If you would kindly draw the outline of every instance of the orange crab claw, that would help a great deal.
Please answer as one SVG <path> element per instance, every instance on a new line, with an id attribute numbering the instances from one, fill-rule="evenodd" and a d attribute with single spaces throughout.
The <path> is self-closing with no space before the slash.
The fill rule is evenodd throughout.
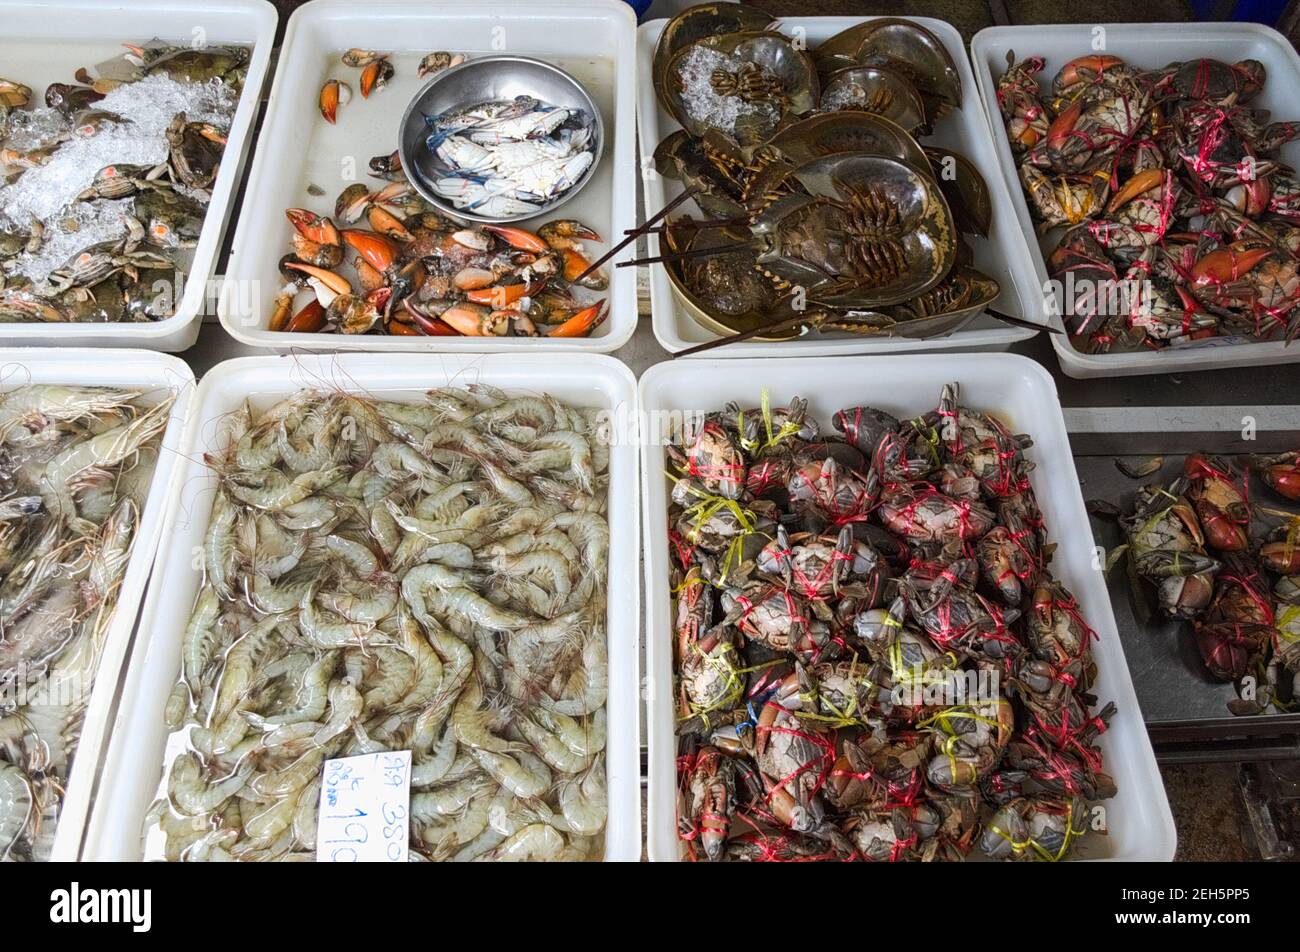
<path id="1" fill-rule="evenodd" d="M 1240 242 L 1211 252 L 1197 261 L 1191 268 L 1191 274 L 1194 286 L 1201 287 L 1238 279 L 1248 273 L 1272 253 L 1272 249 L 1265 247 L 1242 247 Z"/>
<path id="2" fill-rule="evenodd" d="M 363 98 L 368 98 L 370 94 L 374 89 L 380 74 L 382 60 L 375 60 L 366 65 L 361 74 L 359 82 L 360 91 Z"/>
<path id="3" fill-rule="evenodd" d="M 541 253 L 549 250 L 549 245 L 537 235 L 522 228 L 486 224 L 481 226 L 483 230 L 500 237 L 513 247 L 523 250 Z"/>
<path id="4" fill-rule="evenodd" d="M 324 119 L 331 124 L 336 124 L 338 106 L 342 100 L 342 84 L 337 80 L 330 80 L 322 86 L 319 96 L 319 108 Z"/>
<path id="5" fill-rule="evenodd" d="M 1165 177 L 1165 170 L 1153 168 L 1135 173 L 1119 190 L 1115 192 L 1107 206 L 1108 212 L 1114 212 L 1119 209 L 1138 196 L 1162 184 Z"/>
<path id="6" fill-rule="evenodd" d="M 345 277 L 326 269 L 299 262 L 290 261 L 284 263 L 284 267 L 302 272 L 317 280 L 326 288 L 335 294 L 343 294 L 351 292 L 351 284 Z"/>
<path id="7" fill-rule="evenodd" d="M 461 301 L 441 313 L 440 318 L 455 330 L 467 336 L 503 336 L 508 328 L 508 320 L 502 319 L 490 308 L 484 305 Z"/>
<path id="8" fill-rule="evenodd" d="M 1082 104 L 1081 100 L 1075 100 L 1055 118 L 1049 128 L 1047 135 L 1048 148 L 1059 149 L 1068 138 L 1079 120 L 1082 110 Z"/>
<path id="9" fill-rule="evenodd" d="M 404 308 L 407 315 L 411 318 L 412 322 L 420 333 L 426 336 L 461 336 L 459 332 L 441 319 L 429 317 L 411 308 L 408 302 L 404 302 Z"/>
<path id="10" fill-rule="evenodd" d="M 381 272 L 386 272 L 398 258 L 398 248 L 392 240 L 374 232 L 355 229 L 346 229 L 341 232 L 343 240 L 352 248 L 372 267 Z"/>
<path id="11" fill-rule="evenodd" d="M 326 310 L 317 298 L 313 298 L 287 322 L 284 328 L 285 332 L 298 333 L 312 333 L 320 331 L 326 324 Z"/>
<path id="12" fill-rule="evenodd" d="M 372 205 L 368 212 L 368 222 L 374 231 L 393 239 L 404 242 L 412 240 L 413 236 L 400 219 L 387 209 L 377 205 Z"/>
<path id="13" fill-rule="evenodd" d="M 1124 60 L 1111 55 L 1099 54 L 1092 54 L 1079 57 L 1065 64 L 1061 71 L 1061 82 L 1066 85 L 1073 85 L 1081 81 L 1089 81 L 1092 75 L 1103 73 L 1106 69 L 1124 65 Z"/>
<path id="14" fill-rule="evenodd" d="M 584 309 L 551 330 L 547 336 L 551 337 L 568 338 L 582 337 L 586 336 L 603 322 L 606 316 L 606 301 L 603 299 L 596 304 Z"/>
<path id="15" fill-rule="evenodd" d="M 526 284 L 520 283 L 468 290 L 465 297 L 472 302 L 489 305 L 503 310 L 526 296 L 530 297 L 540 292 L 545 286 L 546 280 L 543 279 Z"/>
<path id="16" fill-rule="evenodd" d="M 304 237 L 320 244 L 327 244 L 336 245 L 340 243 L 340 235 L 338 230 L 330 219 L 302 208 L 288 208 L 285 212 L 286 216 L 297 232 Z"/>

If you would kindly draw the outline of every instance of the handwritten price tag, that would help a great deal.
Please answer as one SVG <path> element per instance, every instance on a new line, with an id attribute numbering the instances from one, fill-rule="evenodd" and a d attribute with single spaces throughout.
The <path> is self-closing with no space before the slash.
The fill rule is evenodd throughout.
<path id="1" fill-rule="evenodd" d="M 362 862 L 406 862 L 408 858 L 411 751 L 396 751 L 327 760 L 324 765 L 317 829 L 317 861 L 341 863 Z"/>

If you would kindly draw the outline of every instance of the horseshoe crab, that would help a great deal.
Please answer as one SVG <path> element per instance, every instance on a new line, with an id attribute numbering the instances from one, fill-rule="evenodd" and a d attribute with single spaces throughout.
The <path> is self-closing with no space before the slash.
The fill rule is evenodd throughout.
<path id="1" fill-rule="evenodd" d="M 992 219 L 992 202 L 986 181 L 975 165 L 964 156 L 951 150 L 935 147 L 925 147 L 925 152 L 937 182 L 953 213 L 959 232 L 987 237 Z"/>
<path id="2" fill-rule="evenodd" d="M 760 241 L 759 263 L 779 281 L 806 287 L 811 298 L 825 305 L 871 307 L 896 304 L 927 291 L 940 282 L 954 264 L 955 246 L 951 212 L 929 172 L 888 157 L 857 154 L 846 154 L 816 159 L 799 167 L 793 174 L 809 194 L 782 198 L 768 206 L 754 223 L 753 232 Z"/>
<path id="3" fill-rule="evenodd" d="M 743 146 L 756 145 L 768 139 L 788 116 L 807 114 L 817 105 L 820 88 L 812 58 L 791 39 L 777 32 L 740 32 L 706 37 L 679 50 L 669 62 L 664 78 L 668 112 L 687 130 L 699 136 L 711 129 L 723 132 Z"/>
<path id="4" fill-rule="evenodd" d="M 717 35 L 741 32 L 764 32 L 773 28 L 776 18 L 761 10 L 744 4 L 724 2 L 702 4 L 691 7 L 669 21 L 665 26 L 654 50 L 651 75 L 656 96 L 661 106 L 667 111 L 673 111 L 667 96 L 669 85 L 667 80 L 669 63 L 677 52 L 700 40 Z"/>
<path id="5" fill-rule="evenodd" d="M 836 71 L 829 76 L 822 90 L 819 108 L 819 112 L 834 112 L 842 110 L 858 110 L 882 116 L 895 122 L 910 133 L 915 133 L 927 123 L 925 104 L 915 86 L 904 76 L 896 70 L 881 66 L 851 66 Z"/>
<path id="6" fill-rule="evenodd" d="M 837 70 L 852 66 L 883 66 L 897 71 L 908 79 L 926 102 L 928 120 L 932 123 L 950 110 L 961 107 L 961 83 L 956 64 L 945 46 L 933 32 L 911 21 L 886 17 L 869 20 L 849 28 L 820 44 L 812 54 L 819 74 L 827 78 Z"/>

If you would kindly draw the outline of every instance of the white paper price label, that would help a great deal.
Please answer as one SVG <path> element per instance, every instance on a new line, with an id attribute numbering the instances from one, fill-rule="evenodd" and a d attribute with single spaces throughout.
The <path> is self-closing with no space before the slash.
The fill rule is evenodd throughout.
<path id="1" fill-rule="evenodd" d="M 328 760 L 324 766 L 319 807 L 317 837 L 317 862 L 406 862 L 408 858 L 411 751 L 395 751 Z"/>

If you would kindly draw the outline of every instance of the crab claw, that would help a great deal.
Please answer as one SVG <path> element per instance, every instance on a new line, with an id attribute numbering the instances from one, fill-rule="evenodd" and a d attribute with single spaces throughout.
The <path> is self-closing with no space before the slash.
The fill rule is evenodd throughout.
<path id="1" fill-rule="evenodd" d="M 483 230 L 501 238 L 514 248 L 539 253 L 549 251 L 549 245 L 541 238 L 532 232 L 516 227 L 485 224 L 481 226 Z"/>
<path id="2" fill-rule="evenodd" d="M 1267 543 L 1260 547 L 1259 558 L 1264 565 L 1279 574 L 1292 575 L 1300 571 L 1300 546 L 1287 541 L 1275 541 Z"/>
<path id="3" fill-rule="evenodd" d="M 372 204 L 368 213 L 368 221 L 371 227 L 375 232 L 401 242 L 409 241 L 414 237 L 399 218 L 382 206 Z"/>
<path id="4" fill-rule="evenodd" d="M 1273 191 L 1270 178 L 1265 177 L 1247 181 L 1243 181 L 1232 187 L 1225 194 L 1225 199 L 1237 210 L 1250 217 L 1258 216 L 1268 209 L 1271 203 Z"/>
<path id="5" fill-rule="evenodd" d="M 350 293 L 352 289 L 349 281 L 341 275 L 329 270 L 300 262 L 289 261 L 284 263 L 284 267 L 304 273 L 309 277 L 309 283 L 317 292 L 318 298 L 324 296 L 322 303 L 328 306 L 335 296 Z"/>
<path id="6" fill-rule="evenodd" d="M 588 335 L 605 320 L 607 301 L 603 299 L 596 304 L 584 309 L 551 330 L 547 336 L 551 337 L 568 338 L 583 337 Z"/>
<path id="7" fill-rule="evenodd" d="M 1081 82 L 1090 82 L 1093 77 L 1109 68 L 1124 65 L 1124 60 L 1111 55 L 1099 54 L 1092 54 L 1079 57 L 1070 61 L 1061 68 L 1060 79 L 1065 86 L 1071 86 Z"/>
<path id="8" fill-rule="evenodd" d="M 1049 149 L 1058 150 L 1067 140 L 1077 124 L 1082 112 L 1082 100 L 1075 100 L 1055 118 L 1048 130 L 1046 139 Z"/>
<path id="9" fill-rule="evenodd" d="M 1193 264 L 1191 272 L 1194 287 L 1202 287 L 1220 284 L 1240 278 L 1249 272 L 1272 253 L 1272 249 L 1265 247 L 1243 247 L 1241 242 L 1208 253 Z"/>
<path id="10" fill-rule="evenodd" d="M 1300 501 L 1300 466 L 1294 463 L 1283 463 L 1270 465 L 1261 475 L 1268 486 L 1281 495 L 1288 499 Z"/>
<path id="11" fill-rule="evenodd" d="M 563 259 L 563 275 L 565 280 L 583 287 L 594 290 L 605 290 L 608 286 L 608 278 L 603 270 L 597 270 L 590 273 L 591 263 L 583 254 L 572 248 L 566 248 L 559 251 Z"/>
<path id="12" fill-rule="evenodd" d="M 487 304 L 499 309 L 507 308 L 524 297 L 530 297 L 541 291 L 547 282 L 543 279 L 529 283 L 519 283 L 467 290 L 466 299 L 474 303 Z"/>
<path id="13" fill-rule="evenodd" d="M 339 231 L 330 219 L 302 208 L 288 208 L 285 212 L 286 216 L 297 232 L 304 237 L 312 241 L 323 244 L 340 244 L 340 238 Z"/>
<path id="14" fill-rule="evenodd" d="M 322 115 L 327 122 L 333 125 L 336 121 L 338 107 L 345 104 L 350 100 L 351 90 L 347 84 L 335 79 L 327 81 L 322 87 L 319 96 L 319 107 Z"/>
<path id="15" fill-rule="evenodd" d="M 1165 170 L 1157 168 L 1151 168 L 1136 173 L 1117 191 L 1113 195 L 1107 206 L 1107 211 L 1113 213 L 1140 195 L 1161 185 L 1165 179 Z"/>
<path id="16" fill-rule="evenodd" d="M 372 267 L 378 271 L 385 272 L 394 264 L 398 257 L 399 250 L 396 244 L 390 239 L 374 232 L 355 229 L 348 229 L 341 232 L 342 237 L 348 246 L 352 248 Z"/>
<path id="17" fill-rule="evenodd" d="M 283 329 L 287 332 L 300 333 L 312 333 L 320 331 L 326 325 L 326 311 L 319 299 L 313 298 L 287 322 Z"/>
<path id="18" fill-rule="evenodd" d="M 389 60 L 381 57 L 369 62 L 363 70 L 359 81 L 362 98 L 368 98 L 372 91 L 383 88 L 394 73 L 394 68 Z"/>
<path id="19" fill-rule="evenodd" d="M 440 314 L 441 319 L 455 330 L 467 336 L 504 336 L 508 329 L 509 320 L 505 312 L 493 310 L 485 305 L 469 302 L 460 302 Z"/>
<path id="20" fill-rule="evenodd" d="M 403 307 L 418 332 L 426 336 L 460 336 L 458 332 L 443 320 L 425 315 L 416 310 L 407 302 L 403 302 Z"/>
<path id="21" fill-rule="evenodd" d="M 573 248 L 578 241 L 584 240 L 601 241 L 599 234 L 589 227 L 573 219 L 562 219 L 546 223 L 538 229 L 537 235 L 545 240 L 551 248 L 559 250 L 567 248 Z"/>

